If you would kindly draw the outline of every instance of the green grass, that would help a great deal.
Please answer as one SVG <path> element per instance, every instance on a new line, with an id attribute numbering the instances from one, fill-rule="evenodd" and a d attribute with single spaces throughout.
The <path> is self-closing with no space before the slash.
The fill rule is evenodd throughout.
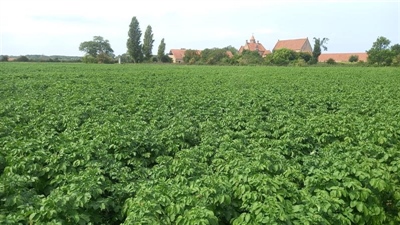
<path id="1" fill-rule="evenodd" d="M 155 65 L 110 65 L 23 63 L 0 63 L 0 224 L 89 224 L 253 224 L 399 224 L 400 188 L 399 166 L 400 162 L 400 68 L 338 67 L 242 67 Z"/>

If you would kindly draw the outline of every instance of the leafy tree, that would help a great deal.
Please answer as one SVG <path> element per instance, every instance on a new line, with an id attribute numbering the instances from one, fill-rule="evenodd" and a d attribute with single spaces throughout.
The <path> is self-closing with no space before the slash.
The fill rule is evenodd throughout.
<path id="1" fill-rule="evenodd" d="M 400 64 L 400 44 L 396 44 L 392 46 L 391 47 L 391 51 L 393 56 L 394 56 L 392 61 L 392 65 L 394 65 L 399 66 Z"/>
<path id="2" fill-rule="evenodd" d="M 214 48 L 212 49 L 206 49 L 201 52 L 201 61 L 205 64 L 213 65 L 217 64 L 228 63 L 229 61 L 229 57 L 227 54 L 227 49 L 224 49 Z"/>
<path id="3" fill-rule="evenodd" d="M 159 62 L 160 60 L 161 62 L 164 55 L 165 57 L 165 51 L 166 45 L 164 39 L 165 38 L 163 38 L 160 43 L 159 45 L 157 54 Z"/>
<path id="4" fill-rule="evenodd" d="M 311 63 L 313 63 L 314 64 L 318 62 L 318 58 L 321 54 L 321 46 L 325 52 L 327 49 L 326 45 L 329 40 L 328 38 L 323 38 L 322 40 L 319 38 L 315 38 L 314 36 L 314 47 L 313 49 Z"/>
<path id="5" fill-rule="evenodd" d="M 238 50 L 234 47 L 230 45 L 229 46 L 222 48 L 228 51 L 232 51 L 230 52 L 234 55 L 238 54 Z"/>
<path id="6" fill-rule="evenodd" d="M 29 60 L 30 59 L 26 56 L 21 56 L 17 58 L 16 61 L 19 62 L 28 62 Z"/>
<path id="7" fill-rule="evenodd" d="M 185 51 L 185 56 L 184 54 L 183 61 L 186 63 L 193 64 L 199 62 L 201 58 L 201 55 L 198 50 L 193 50 L 189 49 Z"/>
<path id="8" fill-rule="evenodd" d="M 357 62 L 359 58 L 358 55 L 351 55 L 349 58 L 349 62 Z"/>
<path id="9" fill-rule="evenodd" d="M 138 63 L 142 61 L 143 59 L 142 47 L 140 39 L 142 34 L 139 25 L 139 23 L 136 17 L 133 17 L 129 26 L 129 30 L 128 35 L 129 37 L 127 41 L 127 46 L 129 55 L 132 57 L 134 63 Z"/>
<path id="10" fill-rule="evenodd" d="M 263 61 L 263 59 L 257 51 L 254 51 L 244 50 L 240 56 L 239 55 L 238 63 L 241 65 L 252 65 L 261 64 Z"/>
<path id="11" fill-rule="evenodd" d="M 144 37 L 142 49 L 143 50 L 144 58 L 147 61 L 149 61 L 152 55 L 152 50 L 154 41 L 153 36 L 154 36 L 152 32 L 152 27 L 149 25 L 148 25 L 145 32 Z"/>
<path id="12" fill-rule="evenodd" d="M 120 56 L 118 57 L 121 59 L 121 63 L 127 63 L 132 62 L 132 58 L 131 57 L 128 53 L 125 53 Z"/>
<path id="13" fill-rule="evenodd" d="M 78 50 L 86 52 L 86 54 L 90 55 L 95 58 L 100 54 L 105 54 L 111 57 L 113 56 L 113 52 L 114 52 L 110 45 L 109 41 L 100 36 L 94 36 L 92 41 L 86 41 L 81 43 Z"/>
<path id="14" fill-rule="evenodd" d="M 370 50 L 367 51 L 368 57 L 368 62 L 372 64 L 383 65 L 390 65 L 392 62 L 393 53 L 392 52 L 389 48 L 390 42 L 390 40 L 384 37 L 381 36 L 377 38 L 377 39 L 373 44 Z"/>
<path id="15" fill-rule="evenodd" d="M 396 44 L 392 46 L 391 45 L 391 50 L 393 54 L 393 55 L 398 56 L 396 55 L 400 55 L 400 44 Z"/>
<path id="16" fill-rule="evenodd" d="M 273 52 L 272 59 L 272 63 L 276 65 L 287 65 L 291 62 L 297 59 L 296 54 L 296 52 L 292 50 L 284 48 L 283 48 Z"/>
<path id="17" fill-rule="evenodd" d="M 2 56 L 0 61 L 5 62 L 7 62 L 9 59 L 8 55 L 4 55 Z"/>
<path id="18" fill-rule="evenodd" d="M 272 58 L 273 58 L 273 54 L 267 54 L 264 58 L 265 64 L 268 65 L 273 65 Z"/>
<path id="19" fill-rule="evenodd" d="M 312 55 L 310 53 L 306 52 L 298 52 L 297 54 L 297 58 L 299 59 L 303 59 L 307 64 L 312 58 Z"/>

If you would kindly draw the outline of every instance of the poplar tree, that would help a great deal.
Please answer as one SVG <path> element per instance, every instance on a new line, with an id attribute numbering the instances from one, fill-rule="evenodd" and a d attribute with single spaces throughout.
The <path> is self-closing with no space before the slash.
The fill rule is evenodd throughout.
<path id="1" fill-rule="evenodd" d="M 141 41 L 141 36 L 142 34 L 139 25 L 139 23 L 136 17 L 133 17 L 129 26 L 129 30 L 128 35 L 129 37 L 127 41 L 128 54 L 132 57 L 134 63 L 137 63 L 142 62 L 143 58 L 142 48 Z"/>
<path id="2" fill-rule="evenodd" d="M 157 54 L 159 62 L 160 60 L 161 62 L 163 57 L 164 57 L 166 45 L 164 41 L 164 38 L 163 38 L 160 43 L 159 47 L 158 48 L 158 52 Z"/>
<path id="3" fill-rule="evenodd" d="M 152 55 L 152 50 L 154 41 L 153 36 L 154 36 L 152 32 L 152 27 L 149 25 L 148 25 L 145 32 L 144 37 L 142 50 L 143 50 L 144 57 L 146 61 L 149 61 Z"/>

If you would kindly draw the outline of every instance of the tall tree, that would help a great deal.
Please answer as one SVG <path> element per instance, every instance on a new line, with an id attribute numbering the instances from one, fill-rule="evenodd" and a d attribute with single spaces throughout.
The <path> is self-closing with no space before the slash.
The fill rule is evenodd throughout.
<path id="1" fill-rule="evenodd" d="M 314 48 L 312 54 L 313 57 L 311 61 L 312 63 L 316 63 L 318 62 L 318 58 L 321 54 L 321 47 L 325 50 L 323 51 L 327 51 L 327 49 L 326 45 L 329 40 L 328 38 L 323 38 L 322 40 L 319 38 L 315 38 L 314 36 Z"/>
<path id="2" fill-rule="evenodd" d="M 87 54 L 94 57 L 95 59 L 99 54 L 103 54 L 108 55 L 111 57 L 113 56 L 113 52 L 114 52 L 108 40 L 106 40 L 101 36 L 94 36 L 92 41 L 86 41 L 81 43 L 78 50 L 86 52 L 86 54 Z"/>
<path id="3" fill-rule="evenodd" d="M 150 59 L 152 55 L 152 50 L 154 41 L 153 36 L 154 36 L 152 32 L 152 27 L 149 25 L 148 25 L 145 32 L 144 36 L 143 45 L 142 49 L 144 54 L 144 57 L 146 61 L 150 60 Z"/>
<path id="4" fill-rule="evenodd" d="M 391 50 L 395 56 L 398 55 L 400 55 L 400 44 L 396 44 L 392 46 L 391 45 Z"/>
<path id="5" fill-rule="evenodd" d="M 143 60 L 143 56 L 141 42 L 141 36 L 142 34 L 139 25 L 139 23 L 136 17 L 133 17 L 129 26 L 127 45 L 129 55 L 131 56 L 134 62 L 134 63 L 138 63 L 142 61 Z"/>
<path id="6" fill-rule="evenodd" d="M 230 52 L 234 55 L 238 54 L 238 50 L 234 47 L 230 45 L 222 49 L 226 49 L 228 51 L 232 51 Z"/>
<path id="7" fill-rule="evenodd" d="M 393 53 L 392 52 L 389 48 L 390 42 L 391 44 L 390 40 L 385 37 L 378 37 L 376 41 L 373 44 L 370 50 L 368 52 L 367 50 L 368 58 L 368 62 L 373 64 L 384 65 L 390 65 L 392 62 Z"/>
<path id="8" fill-rule="evenodd" d="M 392 46 L 391 47 L 391 51 L 393 55 L 394 56 L 392 61 L 392 65 L 398 65 L 399 67 L 400 63 L 400 44 L 396 44 Z"/>
<path id="9" fill-rule="evenodd" d="M 159 45 L 157 54 L 159 62 L 160 60 L 161 62 L 164 55 L 165 55 L 165 51 L 166 45 L 164 41 L 164 38 L 163 38 L 160 43 Z"/>

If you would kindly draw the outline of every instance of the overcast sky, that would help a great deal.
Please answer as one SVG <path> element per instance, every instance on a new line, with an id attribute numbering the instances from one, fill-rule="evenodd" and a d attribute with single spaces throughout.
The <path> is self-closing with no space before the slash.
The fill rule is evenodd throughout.
<path id="1" fill-rule="evenodd" d="M 313 46 L 313 37 L 329 37 L 328 52 L 364 52 L 369 49 L 378 36 L 384 36 L 394 43 L 400 43 L 400 0 L 384 1 L 343 0 L 331 1 L 326 0 L 310 1 L 226 0 L 125 0 L 0 0 L 0 55 L 15 55 L 36 54 L 81 56 L 85 54 L 79 51 L 80 42 L 92 40 L 93 36 L 101 36 L 109 40 L 115 54 L 118 55 L 127 52 L 126 44 L 129 25 L 133 16 L 137 17 L 143 34 L 148 24 L 152 26 L 155 40 L 153 54 L 156 54 L 161 39 L 165 38 L 167 51 L 174 48 L 203 49 L 231 45 L 238 49 L 253 35 L 268 49 L 272 49 L 278 39 L 291 39 L 308 37 Z"/>

